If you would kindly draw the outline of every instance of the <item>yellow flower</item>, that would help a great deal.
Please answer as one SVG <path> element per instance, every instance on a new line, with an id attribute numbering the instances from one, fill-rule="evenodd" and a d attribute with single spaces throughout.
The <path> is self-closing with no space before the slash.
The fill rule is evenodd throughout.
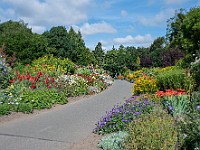
<path id="1" fill-rule="evenodd" d="M 11 85 L 11 89 L 14 89 L 14 85 Z"/>
<path id="2" fill-rule="evenodd" d="M 11 97 L 12 97 L 12 93 L 9 93 L 8 96 Z"/>

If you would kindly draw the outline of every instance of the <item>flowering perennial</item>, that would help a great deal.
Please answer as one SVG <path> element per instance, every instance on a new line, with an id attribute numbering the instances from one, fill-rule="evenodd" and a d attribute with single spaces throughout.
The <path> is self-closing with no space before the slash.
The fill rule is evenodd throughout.
<path id="1" fill-rule="evenodd" d="M 126 102 L 122 105 L 117 105 L 110 111 L 105 113 L 107 114 L 101 118 L 96 125 L 96 129 L 95 127 L 94 132 L 95 133 L 101 134 L 114 132 L 116 131 L 123 130 L 126 125 L 130 122 L 136 119 L 142 114 L 152 111 L 154 104 L 147 99 L 141 96 L 134 96 L 126 100 Z"/>

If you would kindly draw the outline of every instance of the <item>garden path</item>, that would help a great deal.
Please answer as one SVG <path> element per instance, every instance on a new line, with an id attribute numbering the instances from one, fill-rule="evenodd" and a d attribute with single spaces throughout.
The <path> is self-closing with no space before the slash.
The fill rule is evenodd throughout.
<path id="1" fill-rule="evenodd" d="M 16 119 L 0 124 L 0 150 L 67 150 L 75 144 L 85 139 L 91 135 L 92 131 L 95 127 L 95 124 L 103 114 L 105 116 L 105 112 L 110 110 L 117 102 L 124 102 L 125 99 L 131 96 L 132 84 L 126 81 L 116 80 L 113 85 L 103 92 L 99 94 L 89 97 L 83 98 L 83 99 L 70 104 L 65 105 L 62 107 L 38 114 L 39 115 L 30 115 L 30 117 Z"/>

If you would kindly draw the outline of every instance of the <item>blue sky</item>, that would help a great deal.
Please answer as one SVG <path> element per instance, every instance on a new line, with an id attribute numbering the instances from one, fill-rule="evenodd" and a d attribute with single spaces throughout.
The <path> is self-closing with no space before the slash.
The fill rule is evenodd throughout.
<path id="1" fill-rule="evenodd" d="M 116 48 L 123 43 L 124 46 L 147 47 L 152 43 L 154 39 L 160 36 L 165 36 L 166 32 L 167 23 L 166 23 L 169 18 L 174 16 L 176 10 L 182 8 L 189 10 L 190 8 L 200 6 L 200 0 L 0 0 L 0 18 L 1 22 L 12 20 L 19 21 L 21 18 L 31 28 L 33 32 L 42 33 L 54 26 L 65 26 L 67 30 L 71 25 L 76 31 L 80 30 L 86 45 L 88 48 L 93 49 L 99 41 L 102 43 L 104 49 L 110 50 L 114 44 Z"/>

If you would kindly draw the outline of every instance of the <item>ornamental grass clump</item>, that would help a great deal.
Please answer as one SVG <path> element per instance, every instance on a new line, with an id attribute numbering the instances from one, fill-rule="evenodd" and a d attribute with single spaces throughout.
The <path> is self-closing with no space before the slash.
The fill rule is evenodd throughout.
<path id="1" fill-rule="evenodd" d="M 150 102 L 150 100 L 140 96 L 134 96 L 125 101 L 127 102 L 125 102 L 123 105 L 117 105 L 110 111 L 106 113 L 106 115 L 101 118 L 96 125 L 96 128 L 94 129 L 94 133 L 101 134 L 111 133 L 114 132 L 124 130 L 127 124 L 136 119 L 140 117 L 142 115 L 151 112 L 154 106 L 154 103 Z"/>
<path id="2" fill-rule="evenodd" d="M 143 116 L 139 119 L 132 122 L 127 126 L 127 131 L 129 135 L 126 140 L 124 146 L 125 144 L 125 149 L 130 150 L 161 150 L 159 149 L 168 150 L 174 150 L 177 145 L 178 148 L 178 134 L 175 122 L 172 116 L 169 115 L 160 108 L 149 114 L 147 114 Z"/>
<path id="3" fill-rule="evenodd" d="M 137 78 L 134 85 L 133 89 L 133 93 L 134 95 L 145 94 L 155 93 L 158 89 L 157 85 L 156 80 L 155 81 L 152 77 L 144 75 L 144 76 Z"/>
<path id="4" fill-rule="evenodd" d="M 190 149 L 193 150 L 198 150 L 198 148 L 200 148 L 200 113 L 200 93 L 198 92 L 194 92 L 191 98 L 191 105 L 190 105 L 188 113 L 186 113 L 186 116 L 184 120 L 180 123 L 181 129 L 181 133 L 184 137 L 184 142 L 182 148 L 184 150 Z"/>
<path id="5" fill-rule="evenodd" d="M 190 99 L 189 95 L 182 94 L 184 95 L 179 95 L 165 96 L 162 98 L 161 103 L 163 104 L 164 108 L 166 108 L 168 111 L 175 119 L 180 120 L 184 119 L 185 114 L 189 111 Z"/>

